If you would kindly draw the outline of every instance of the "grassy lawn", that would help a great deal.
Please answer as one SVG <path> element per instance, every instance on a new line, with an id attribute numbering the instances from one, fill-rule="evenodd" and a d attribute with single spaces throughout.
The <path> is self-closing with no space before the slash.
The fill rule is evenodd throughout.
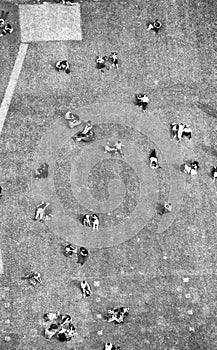
<path id="1" fill-rule="evenodd" d="M 217 211 L 216 187 L 210 176 L 211 166 L 216 165 L 216 119 L 217 113 L 216 96 L 216 26 L 215 22 L 217 6 L 214 0 L 195 2 L 188 0 L 101 1 L 81 2 L 81 13 L 83 40 L 79 42 L 70 41 L 30 43 L 20 76 L 0 138 L 1 182 L 4 192 L 1 202 L 1 247 L 5 274 L 0 277 L 1 321 L 0 349 L 6 350 L 103 349 L 103 343 L 110 341 L 126 350 L 213 350 L 217 348 L 216 303 L 217 280 L 216 275 L 216 231 Z M 62 344 L 55 339 L 48 340 L 43 337 L 42 315 L 51 310 L 70 314 L 80 336 L 75 343 Z M 11 21 L 15 28 L 14 33 L 1 40 L 2 45 L 0 65 L 2 74 L 0 94 L 2 100 L 19 46 L 18 8 L 12 1 L 3 7 L 11 9 Z M 61 118 L 69 110 L 75 110 L 85 120 L 92 119 L 98 132 L 96 142 L 90 145 L 72 145 L 70 132 Z M 102 227 L 98 233 L 84 232 L 77 217 L 90 209 L 90 205 L 101 207 Z M 129 316 L 123 325 L 108 324 L 99 317 L 107 308 L 121 305 L 130 306 Z M 193 138 L 179 144 L 169 139 L 169 122 L 187 122 L 193 128 Z M 39 200 L 49 200 L 53 203 L 55 220 L 47 225 L 31 220 Z M 120 137 L 124 140 L 126 158 L 117 160 L 100 154 L 100 149 L 107 141 Z M 90 255 L 83 267 L 76 263 L 76 258 L 66 258 L 63 254 L 64 243 L 69 242 L 89 248 Z M 108 55 L 113 51 L 119 52 L 120 68 L 102 73 L 96 70 L 94 60 L 97 55 Z M 199 161 L 201 168 L 197 177 L 186 177 L 179 171 L 180 163 L 190 159 Z M 50 165 L 50 177 L 36 184 L 32 177 L 32 172 L 38 162 L 46 160 Z M 146 163 L 149 152 L 153 146 L 159 151 L 163 171 L 153 174 Z M 168 199 L 173 200 L 174 212 L 162 218 L 155 212 L 157 202 Z M 43 282 L 37 289 L 31 286 L 20 277 L 31 270 L 40 271 Z M 143 92 L 149 95 L 150 103 L 144 115 L 134 104 L 134 94 Z M 143 226 L 135 220 L 132 234 L 126 220 L 138 212 L 141 204 L 147 214 Z M 71 63 L 71 74 L 57 73 L 54 68 L 55 61 L 66 58 Z M 146 30 L 147 21 L 158 18 L 164 23 L 158 36 Z M 82 300 L 79 284 L 85 278 L 93 288 L 93 294 L 89 299 Z M 89 196 L 85 204 L 85 194 L 79 199 L 79 191 L 86 189 Z M 108 126 L 105 134 L 100 126 L 103 122 Z M 4 342 L 5 335 L 12 337 L 10 341 Z M 114 197 L 114 209 L 108 199 Z M 89 165 L 85 167 L 85 156 Z"/>

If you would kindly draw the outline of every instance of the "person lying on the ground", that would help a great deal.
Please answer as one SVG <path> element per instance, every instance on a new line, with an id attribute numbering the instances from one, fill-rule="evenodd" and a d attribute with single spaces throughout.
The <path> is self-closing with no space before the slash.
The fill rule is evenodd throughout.
<path id="1" fill-rule="evenodd" d="M 46 327 L 44 331 L 45 337 L 46 339 L 50 339 L 57 334 L 58 330 L 58 325 L 56 324 L 51 324 L 47 329 Z"/>
<path id="2" fill-rule="evenodd" d="M 166 213 L 170 213 L 172 210 L 172 206 L 170 202 L 165 202 L 162 207 L 161 211 L 159 211 L 159 214 L 162 215 Z"/>
<path id="3" fill-rule="evenodd" d="M 76 142 L 81 142 L 79 141 L 86 142 L 90 142 L 95 140 L 95 132 L 92 130 L 91 130 L 85 135 L 80 136 L 76 135 L 73 138 L 73 140 Z"/>
<path id="4" fill-rule="evenodd" d="M 42 164 L 34 173 L 34 178 L 36 179 L 47 178 L 48 176 L 48 171 L 49 165 L 46 163 Z"/>
<path id="5" fill-rule="evenodd" d="M 11 24 L 6 24 L 1 31 L 0 36 L 1 37 L 7 34 L 11 34 L 13 31 L 13 26 L 12 28 Z"/>
<path id="6" fill-rule="evenodd" d="M 158 157 L 157 159 L 155 148 L 151 153 L 149 158 L 150 164 L 151 169 L 154 169 L 161 168 L 158 161 Z"/>

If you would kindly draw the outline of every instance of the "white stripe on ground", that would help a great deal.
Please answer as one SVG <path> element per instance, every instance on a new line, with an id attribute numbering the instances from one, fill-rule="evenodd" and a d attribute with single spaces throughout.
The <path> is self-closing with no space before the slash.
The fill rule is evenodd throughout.
<path id="1" fill-rule="evenodd" d="M 13 95 L 22 67 L 27 51 L 28 47 L 28 44 L 21 43 L 15 63 L 10 77 L 8 85 L 6 89 L 5 94 L 0 107 L 0 133 L 1 133 L 4 123 L 6 116 L 8 112 Z"/>
<path id="2" fill-rule="evenodd" d="M 0 250 L 0 275 L 4 273 L 3 268 L 3 263 L 1 249 Z"/>

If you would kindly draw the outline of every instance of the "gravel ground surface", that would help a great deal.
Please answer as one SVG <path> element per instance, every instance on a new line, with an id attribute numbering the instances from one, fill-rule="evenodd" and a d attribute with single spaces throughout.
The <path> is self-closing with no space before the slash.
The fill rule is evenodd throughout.
<path id="1" fill-rule="evenodd" d="M 217 165 L 216 124 L 217 111 L 216 96 L 216 18 L 217 6 L 214 0 L 198 1 L 184 0 L 102 1 L 80 1 L 83 40 L 79 42 L 67 41 L 30 44 L 0 139 L 0 177 L 4 195 L 1 199 L 0 244 L 5 274 L 0 277 L 1 327 L 0 349 L 5 350 L 103 349 L 103 342 L 110 341 L 121 346 L 123 350 L 213 350 L 217 349 L 216 302 L 217 277 L 216 272 L 217 257 L 216 232 L 217 210 L 216 184 L 212 182 L 210 174 L 213 165 Z M 0 65 L 1 71 L 0 101 L 2 100 L 19 46 L 18 4 L 14 0 L 0 5 L 10 11 L 10 22 L 14 27 L 14 33 L 1 39 Z M 75 342 L 61 343 L 54 339 L 46 340 L 43 335 L 42 315 L 49 311 L 59 311 L 71 314 L 79 335 Z M 74 145 L 70 139 L 74 131 L 68 130 L 62 118 L 68 110 L 76 111 L 83 120 L 92 119 L 98 136 L 92 144 Z M 130 307 L 129 317 L 123 325 L 108 324 L 101 318 L 107 307 L 125 305 Z M 173 121 L 184 121 L 193 128 L 192 141 L 185 140 L 180 144 L 170 140 L 169 125 Z M 86 232 L 79 222 L 79 216 L 99 207 L 102 225 L 98 233 Z M 67 241 L 89 248 L 90 255 L 83 267 L 76 263 L 76 257 L 66 258 L 63 254 L 63 248 Z M 54 209 L 54 220 L 46 225 L 32 220 L 35 208 L 40 200 L 50 201 Z M 119 52 L 120 70 L 112 69 L 103 73 L 95 69 L 96 55 L 108 55 L 113 51 Z M 102 152 L 103 144 L 121 137 L 125 146 L 125 158 L 109 157 Z M 179 172 L 181 164 L 190 159 L 199 161 L 201 167 L 198 176 L 190 178 Z M 162 163 L 159 173 L 150 171 L 147 159 L 151 147 L 156 147 Z M 48 179 L 34 181 L 32 171 L 44 160 L 51 166 Z M 20 277 L 31 270 L 40 271 L 43 282 L 39 287 L 33 287 Z M 156 205 L 166 199 L 171 199 L 175 212 L 161 218 L 156 213 Z M 150 102 L 144 114 L 134 105 L 134 94 L 143 92 L 149 94 Z M 56 72 L 53 66 L 57 60 L 66 58 L 71 62 L 72 72 L 68 75 Z M 94 292 L 90 298 L 82 300 L 78 282 L 84 279 L 88 280 Z M 146 30 L 147 22 L 158 17 L 163 23 L 162 31 L 156 35 Z M 147 220 L 142 227 L 144 216 L 138 214 L 141 207 L 147 214 Z M 131 231 L 128 221 L 132 214 Z M 135 214 L 139 218 L 133 221 Z M 126 224 L 119 228 L 121 222 Z M 88 167 L 85 161 L 88 156 Z"/>

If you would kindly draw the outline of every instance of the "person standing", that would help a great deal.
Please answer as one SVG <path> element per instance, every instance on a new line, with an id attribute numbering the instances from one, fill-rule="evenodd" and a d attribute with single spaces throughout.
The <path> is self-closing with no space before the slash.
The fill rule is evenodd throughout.
<path id="1" fill-rule="evenodd" d="M 77 253 L 78 258 L 77 263 L 81 264 L 82 266 L 86 261 L 87 259 L 89 254 L 87 249 L 83 247 L 80 247 L 80 248 Z"/>

